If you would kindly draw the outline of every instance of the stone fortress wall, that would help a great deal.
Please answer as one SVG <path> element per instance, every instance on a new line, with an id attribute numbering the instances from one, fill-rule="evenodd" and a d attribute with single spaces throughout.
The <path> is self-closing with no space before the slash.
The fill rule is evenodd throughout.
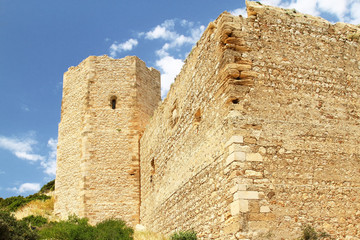
<path id="1" fill-rule="evenodd" d="M 299 236 L 301 224 L 311 224 L 339 238 L 360 236 L 360 112 L 360 66 L 359 43 L 348 37 L 360 30 L 353 25 L 339 24 L 334 25 L 322 19 L 288 10 L 263 6 L 254 2 L 248 2 L 248 19 L 224 13 L 209 26 L 187 59 L 183 68 L 163 103 L 156 111 L 141 140 L 141 218 L 142 224 L 167 233 L 173 231 L 175 226 L 188 229 L 193 228 L 205 239 L 257 239 L 268 236 L 278 239 L 290 239 Z"/>
<path id="2" fill-rule="evenodd" d="M 87 96 L 84 83 L 76 81 L 71 85 L 79 90 L 79 94 L 70 95 L 65 74 L 62 118 L 59 128 L 58 172 L 56 181 L 57 201 L 55 207 L 59 213 L 79 212 L 96 222 L 108 216 L 118 216 L 134 222 L 139 221 L 148 228 L 168 234 L 177 229 L 195 229 L 201 239 L 293 239 L 300 235 L 302 224 L 309 224 L 332 235 L 335 239 L 360 239 L 360 59 L 358 38 L 360 30 L 357 26 L 342 23 L 332 24 L 320 18 L 247 1 L 248 18 L 224 13 L 206 29 L 202 37 L 189 55 L 166 98 L 156 109 L 149 123 L 145 128 L 148 119 L 160 99 L 160 88 L 157 80 L 151 76 L 148 85 L 136 85 L 142 93 L 128 103 L 124 100 L 123 108 L 132 115 L 125 118 L 134 121 L 135 129 L 118 115 L 119 121 L 110 126 L 104 125 L 106 110 L 93 108 L 91 121 L 78 121 L 86 110 L 73 108 L 74 101 L 83 101 Z M 101 56 L 101 72 L 94 75 L 107 77 L 107 71 L 129 71 L 123 66 L 105 67 L 113 61 Z M 140 185 L 138 164 L 135 168 L 135 175 L 126 175 L 121 169 L 134 165 L 115 157 L 123 155 L 125 150 L 127 155 L 122 159 L 134 159 L 133 163 L 140 161 Z M 86 60 L 71 74 L 75 79 L 88 75 L 88 69 L 80 67 Z M 128 150 L 121 149 L 111 157 L 112 162 L 106 162 L 109 148 L 116 152 L 122 145 L 129 145 Z M 102 100 L 105 104 L 111 94 L 106 93 L 93 100 L 93 106 Z M 124 189 L 130 189 L 131 198 L 118 199 L 115 192 L 123 196 Z M 85 122 L 94 130 L 86 134 L 80 131 Z M 100 81 L 90 96 L 103 88 Z M 114 128 L 127 129 L 126 133 L 108 130 Z M 78 160 L 81 154 L 96 156 Z M 150 70 L 142 68 L 144 79 Z M 116 133 L 122 136 L 113 144 Z M 125 90 L 121 97 L 132 96 Z M 65 181 L 73 178 L 78 185 Z M 138 142 L 144 129 L 140 142 L 140 156 Z M 79 146 L 84 153 L 76 152 Z M 98 195 L 103 195 L 103 200 L 99 201 Z M 100 126 L 102 133 L 95 131 Z M 145 114 L 145 118 L 135 114 Z"/>

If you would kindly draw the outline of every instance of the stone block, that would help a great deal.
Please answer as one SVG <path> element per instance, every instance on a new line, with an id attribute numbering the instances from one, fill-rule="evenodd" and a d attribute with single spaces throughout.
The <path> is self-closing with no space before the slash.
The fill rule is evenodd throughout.
<path id="1" fill-rule="evenodd" d="M 245 161 L 246 157 L 245 159 L 245 153 L 243 152 L 234 152 L 232 153 L 227 157 L 226 162 L 227 165 L 231 164 L 232 162 L 239 161 Z"/>
<path id="2" fill-rule="evenodd" d="M 255 191 L 239 191 L 234 194 L 234 200 L 241 199 L 247 199 L 252 200 L 250 199 L 256 200 L 254 199 L 259 199 L 259 192 Z"/>
<path id="3" fill-rule="evenodd" d="M 242 191 L 246 191 L 247 189 L 247 185 L 245 184 L 237 184 L 229 190 L 231 191 L 230 192 L 233 194 L 238 191 L 240 190 Z"/>
<path id="4" fill-rule="evenodd" d="M 233 216 L 239 215 L 240 213 L 244 213 L 249 211 L 249 204 L 248 200 L 244 200 L 238 199 L 230 204 L 231 214 Z"/>
<path id="5" fill-rule="evenodd" d="M 240 231 L 242 226 L 240 221 L 238 220 L 240 219 L 231 219 L 231 221 L 226 222 L 225 225 L 224 230 L 223 228 L 224 234 L 232 234 L 237 232 Z"/>
<path id="6" fill-rule="evenodd" d="M 269 207 L 270 206 L 261 206 L 260 208 L 260 212 L 263 213 L 267 213 L 271 211 Z"/>
<path id="7" fill-rule="evenodd" d="M 245 171 L 245 175 L 246 177 L 259 178 L 263 178 L 263 173 L 261 172 L 256 171 L 252 170 L 247 170 Z"/>
<path id="8" fill-rule="evenodd" d="M 253 77 L 257 77 L 258 73 L 254 71 L 242 71 L 240 75 L 240 78 Z"/>
<path id="9" fill-rule="evenodd" d="M 249 216 L 249 221 L 271 221 L 275 219 L 275 215 L 272 213 L 250 213 Z"/>
<path id="10" fill-rule="evenodd" d="M 228 149 L 229 149 L 229 153 L 236 152 L 251 152 L 251 148 L 249 146 L 245 146 L 241 145 L 238 143 L 234 143 L 230 145 Z"/>
<path id="11" fill-rule="evenodd" d="M 263 158 L 261 154 L 259 153 L 246 153 L 246 161 L 263 161 Z"/>
<path id="12" fill-rule="evenodd" d="M 243 136 L 235 136 L 237 135 L 233 136 L 225 143 L 225 147 L 227 147 L 234 143 L 243 143 Z"/>

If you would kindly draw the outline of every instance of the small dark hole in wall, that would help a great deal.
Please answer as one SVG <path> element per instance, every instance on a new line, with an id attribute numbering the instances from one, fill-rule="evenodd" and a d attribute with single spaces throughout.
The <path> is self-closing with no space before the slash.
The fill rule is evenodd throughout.
<path id="1" fill-rule="evenodd" d="M 267 196 L 270 200 L 271 199 L 275 196 L 275 193 L 271 191 L 271 192 L 268 193 Z"/>
<path id="2" fill-rule="evenodd" d="M 233 99 L 232 102 L 234 104 L 238 104 L 239 103 L 239 99 Z"/>
<path id="3" fill-rule="evenodd" d="M 154 182 L 153 181 L 153 175 L 151 175 L 150 178 L 150 183 Z"/>
<path id="4" fill-rule="evenodd" d="M 195 117 L 195 123 L 199 123 L 201 120 L 202 117 L 201 114 L 202 116 L 201 111 L 199 108 L 195 114 L 194 119 Z"/>
<path id="5" fill-rule="evenodd" d="M 151 166 L 152 174 L 156 173 L 155 172 L 155 166 L 154 157 L 151 161 Z"/>
<path id="6" fill-rule="evenodd" d="M 155 168 L 155 165 L 154 158 L 151 160 L 151 164 L 152 168 Z"/>
<path id="7" fill-rule="evenodd" d="M 112 109 L 116 109 L 116 99 L 112 99 L 111 101 L 111 105 Z"/>

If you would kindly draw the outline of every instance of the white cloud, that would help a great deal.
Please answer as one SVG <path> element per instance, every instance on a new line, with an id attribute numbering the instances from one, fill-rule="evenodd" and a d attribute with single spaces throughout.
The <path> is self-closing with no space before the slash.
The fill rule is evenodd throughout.
<path id="1" fill-rule="evenodd" d="M 41 161 L 45 159 L 43 156 L 36 154 L 33 153 L 33 146 L 37 144 L 37 141 L 33 139 L 30 137 L 23 139 L 15 138 L 11 138 L 3 136 L 0 136 L 0 148 L 2 148 L 11 152 L 16 156 L 21 159 L 27 160 L 35 162 L 40 160 Z"/>
<path id="2" fill-rule="evenodd" d="M 348 6 L 350 2 L 346 0 L 340 0 L 342 1 L 336 0 L 317 0 L 319 9 L 320 11 L 327 12 L 331 13 L 335 15 L 340 19 L 338 20 L 343 20 L 345 15 L 347 11 L 347 6 Z"/>
<path id="3" fill-rule="evenodd" d="M 335 21 L 343 21 L 355 24 L 360 24 L 360 4 L 359 0 L 261 0 L 261 3 L 268 5 L 275 6 L 292 9 L 293 8 L 300 12 L 318 16 L 322 14 L 329 14 L 337 18 Z"/>
<path id="4" fill-rule="evenodd" d="M 175 20 L 166 20 L 161 24 L 157 26 L 152 30 L 145 33 L 145 38 L 150 40 L 159 39 L 171 40 L 176 38 L 178 34 L 176 32 L 172 31 L 174 28 L 175 24 Z"/>
<path id="5" fill-rule="evenodd" d="M 156 61 L 156 65 L 159 69 L 161 73 L 161 87 L 162 85 L 161 93 L 163 99 L 169 90 L 172 83 L 177 75 L 180 71 L 183 65 L 183 61 L 186 56 L 181 54 L 174 57 L 172 51 L 176 50 L 175 53 L 181 53 L 180 49 L 185 46 L 192 47 L 200 38 L 205 29 L 205 26 L 186 20 L 180 20 L 173 19 L 169 20 L 165 20 L 162 24 L 158 25 L 151 30 L 145 33 L 141 34 L 148 40 L 160 40 L 164 41 L 163 47 L 155 51 L 155 52 L 158 57 Z"/>
<path id="6" fill-rule="evenodd" d="M 162 74 L 161 75 L 161 87 L 162 85 L 161 93 L 161 97 L 165 97 L 170 88 L 170 87 L 174 80 L 176 76 L 180 71 L 184 63 L 181 59 L 177 59 L 173 57 L 169 56 L 166 56 L 156 61 L 156 65 L 160 68 Z"/>
<path id="7" fill-rule="evenodd" d="M 41 165 L 44 169 L 44 172 L 49 175 L 56 175 L 56 165 L 57 147 L 57 140 L 52 138 L 50 138 L 48 142 L 48 148 L 50 148 L 47 161 L 43 161 L 42 160 Z"/>
<path id="8" fill-rule="evenodd" d="M 150 31 L 145 34 L 145 38 L 152 40 L 155 39 L 162 38 L 166 39 L 168 35 L 168 32 L 165 27 L 157 26 L 154 30 Z"/>
<path id="9" fill-rule="evenodd" d="M 38 192 L 41 188 L 40 184 L 38 183 L 24 183 L 20 185 L 21 186 L 17 188 L 15 187 L 8 190 L 14 191 L 20 194 L 27 192 Z"/>
<path id="10" fill-rule="evenodd" d="M 21 108 L 22 110 L 26 112 L 29 112 L 30 110 L 30 109 L 27 105 L 23 104 L 22 103 Z"/>
<path id="11" fill-rule="evenodd" d="M 57 144 L 57 140 L 52 138 L 49 139 L 47 145 L 49 149 L 48 157 L 38 154 L 34 153 L 34 146 L 39 143 L 34 139 L 34 134 L 30 134 L 30 136 L 25 138 L 10 137 L 0 136 L 0 148 L 4 149 L 9 151 L 17 157 L 24 160 L 27 160 L 33 163 L 39 162 L 41 167 L 43 168 L 45 173 L 49 175 L 55 175 L 56 169 L 56 160 Z M 1 169 L 0 172 L 1 175 Z"/>
<path id="12" fill-rule="evenodd" d="M 350 9 L 350 20 L 349 22 L 353 24 L 360 24 L 360 2 L 357 2 L 353 3 Z"/>
<path id="13" fill-rule="evenodd" d="M 305 13 L 313 15 L 319 15 L 319 11 L 317 9 L 317 0 L 300 0 L 302 1 L 296 0 L 298 1 L 291 2 L 289 5 L 285 4 L 284 7 L 286 8 L 295 9 L 300 12 L 303 13 Z"/>
<path id="14" fill-rule="evenodd" d="M 184 27 L 188 27 L 192 28 L 194 26 L 194 22 L 192 22 L 184 19 L 180 21 L 181 26 Z"/>
<path id="15" fill-rule="evenodd" d="M 25 152 L 16 152 L 14 153 L 18 158 L 23 159 L 33 161 L 43 160 L 44 158 L 43 156 L 36 154 L 29 153 Z"/>
<path id="16" fill-rule="evenodd" d="M 203 25 L 190 29 L 191 35 L 191 39 L 193 44 L 197 42 L 200 38 L 205 30 L 205 26 Z"/>
<path id="17" fill-rule="evenodd" d="M 279 6 L 282 1 L 283 0 L 261 0 L 261 4 L 262 3 L 266 5 L 275 6 Z"/>
<path id="18" fill-rule="evenodd" d="M 247 12 L 245 7 L 243 8 L 238 8 L 234 10 L 231 10 L 230 13 L 235 16 L 239 16 L 240 15 L 244 17 L 247 17 Z"/>
<path id="19" fill-rule="evenodd" d="M 180 20 L 179 22 L 181 27 L 186 28 L 186 35 L 180 34 L 174 30 L 176 26 L 176 20 L 165 20 L 162 24 L 158 25 L 152 30 L 145 33 L 145 38 L 149 40 L 153 40 L 158 39 L 165 40 L 166 42 L 160 50 L 157 50 L 157 53 L 161 56 L 167 55 L 167 51 L 173 48 L 180 47 L 186 44 L 192 45 L 196 43 L 205 29 L 205 26 L 201 25 L 194 27 L 195 23 L 185 20 Z"/>
<path id="20" fill-rule="evenodd" d="M 129 51 L 133 49 L 134 47 L 138 45 L 138 40 L 134 39 L 131 38 L 125 42 L 121 43 L 117 43 L 116 40 L 110 47 L 110 56 L 112 57 L 116 57 L 117 53 L 120 53 L 124 51 Z"/>

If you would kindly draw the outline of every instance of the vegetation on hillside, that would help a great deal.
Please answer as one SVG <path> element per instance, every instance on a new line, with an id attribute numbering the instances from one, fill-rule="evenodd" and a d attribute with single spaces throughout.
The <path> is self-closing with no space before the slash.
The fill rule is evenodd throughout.
<path id="1" fill-rule="evenodd" d="M 54 202 L 55 200 L 53 196 L 49 199 L 44 201 L 42 200 L 34 200 L 28 203 L 24 206 L 20 208 L 15 212 L 14 213 L 15 218 L 20 219 L 22 219 L 28 216 L 32 215 L 37 216 L 41 216 L 49 220 L 50 221 L 55 221 L 58 219 L 57 218 L 54 214 Z"/>
<path id="2" fill-rule="evenodd" d="M 40 194 L 44 194 L 55 190 L 55 179 L 51 181 L 46 184 L 41 188 L 39 192 Z"/>
<path id="3" fill-rule="evenodd" d="M 51 198 L 52 197 L 43 194 L 35 193 L 35 194 L 27 196 L 28 197 L 18 196 L 11 197 L 4 199 L 0 199 L 0 210 L 6 211 L 13 212 L 17 210 L 25 205 L 30 202 L 36 200 L 40 200 L 44 201 Z"/>
<path id="4" fill-rule="evenodd" d="M 5 199 L 1 198 L 0 199 L 0 210 L 6 211 L 13 212 L 17 211 L 18 209 L 35 200 L 45 201 L 46 200 L 51 199 L 51 197 L 45 194 L 55 189 L 55 180 L 52 180 L 43 186 L 39 192 L 29 196 L 25 197 L 19 195 L 19 196 L 10 197 Z"/>

